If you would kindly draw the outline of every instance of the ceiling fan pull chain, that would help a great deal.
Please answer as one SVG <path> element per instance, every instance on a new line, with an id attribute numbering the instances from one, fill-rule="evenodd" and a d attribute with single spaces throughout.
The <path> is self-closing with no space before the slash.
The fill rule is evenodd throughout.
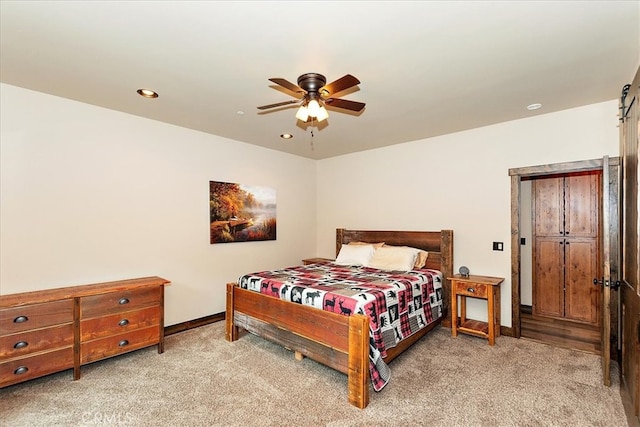
<path id="1" fill-rule="evenodd" d="M 313 127 L 310 132 L 311 133 L 311 137 L 310 142 L 311 150 L 314 151 L 314 134 Z"/>

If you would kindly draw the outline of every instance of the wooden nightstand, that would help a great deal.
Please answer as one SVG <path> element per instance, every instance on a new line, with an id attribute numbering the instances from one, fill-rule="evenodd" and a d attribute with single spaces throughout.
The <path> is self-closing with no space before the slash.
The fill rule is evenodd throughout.
<path id="1" fill-rule="evenodd" d="M 334 261 L 333 259 L 318 257 L 314 258 L 310 258 L 304 259 L 302 261 L 304 266 L 305 265 L 306 265 L 318 263 L 326 263 Z"/>
<path id="2" fill-rule="evenodd" d="M 457 274 L 452 277 L 447 278 L 451 281 L 451 290 L 452 336 L 456 337 L 458 332 L 464 333 L 488 339 L 490 345 L 494 345 L 496 336 L 500 336 L 500 285 L 504 280 L 504 278 L 485 276 L 470 275 L 465 277 Z M 484 322 L 466 318 L 466 298 L 469 297 L 487 300 L 488 312 L 488 322 Z M 457 318 L 457 308 L 458 296 L 460 296 L 460 319 Z"/>

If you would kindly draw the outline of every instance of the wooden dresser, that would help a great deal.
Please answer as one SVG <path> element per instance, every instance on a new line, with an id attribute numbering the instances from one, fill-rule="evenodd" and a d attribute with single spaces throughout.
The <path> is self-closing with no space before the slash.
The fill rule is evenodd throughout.
<path id="1" fill-rule="evenodd" d="M 158 276 L 118 281 L 60 288 L 0 296 L 0 388 L 49 374 L 72 368 L 74 379 L 80 379 L 80 366 L 102 359 L 157 344 L 159 353 L 164 352 L 164 287 L 170 282 Z"/>

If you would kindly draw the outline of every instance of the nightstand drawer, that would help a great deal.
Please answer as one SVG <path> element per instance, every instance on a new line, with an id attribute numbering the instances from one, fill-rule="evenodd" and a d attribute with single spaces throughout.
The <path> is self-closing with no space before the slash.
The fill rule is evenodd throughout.
<path id="1" fill-rule="evenodd" d="M 80 334 L 82 342 L 105 337 L 151 326 L 159 326 L 161 317 L 160 308 L 161 307 L 157 306 L 129 312 L 119 313 L 112 315 L 84 320 L 80 322 Z"/>
<path id="2" fill-rule="evenodd" d="M 80 303 L 80 318 L 83 319 L 130 311 L 145 307 L 154 306 L 159 306 L 161 301 L 162 289 L 157 286 L 153 287 L 115 292 L 81 298 Z"/>
<path id="3" fill-rule="evenodd" d="M 465 282 L 455 282 L 456 292 L 458 295 L 462 295 L 480 298 L 487 298 L 487 285 L 479 283 Z"/>
<path id="4" fill-rule="evenodd" d="M 0 309 L 0 335 L 6 335 L 18 332 L 73 322 L 73 299 L 65 299 L 63 300 L 39 304 L 26 305 L 19 307 Z"/>
<path id="5" fill-rule="evenodd" d="M 17 333 L 12 335 L 0 336 L 0 359 L 6 359 L 25 355 L 43 350 L 54 349 L 73 345 L 74 340 L 73 323 Z"/>

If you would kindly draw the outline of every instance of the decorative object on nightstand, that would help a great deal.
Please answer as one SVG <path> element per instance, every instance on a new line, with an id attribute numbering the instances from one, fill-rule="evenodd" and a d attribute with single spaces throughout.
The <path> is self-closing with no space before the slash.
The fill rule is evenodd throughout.
<path id="1" fill-rule="evenodd" d="M 473 275 L 464 276 L 461 274 L 457 274 L 452 277 L 447 278 L 451 281 L 451 290 L 452 336 L 456 337 L 458 332 L 464 333 L 488 339 L 490 345 L 495 345 L 495 337 L 500 335 L 500 285 L 505 278 Z M 466 318 L 466 298 L 469 297 L 487 300 L 488 314 L 487 322 L 485 322 Z M 460 318 L 458 319 L 457 315 L 458 297 L 460 297 Z"/>
<path id="2" fill-rule="evenodd" d="M 462 266 L 459 268 L 459 272 L 462 277 L 469 277 L 469 272 L 470 274 L 468 267 L 464 266 Z"/>

